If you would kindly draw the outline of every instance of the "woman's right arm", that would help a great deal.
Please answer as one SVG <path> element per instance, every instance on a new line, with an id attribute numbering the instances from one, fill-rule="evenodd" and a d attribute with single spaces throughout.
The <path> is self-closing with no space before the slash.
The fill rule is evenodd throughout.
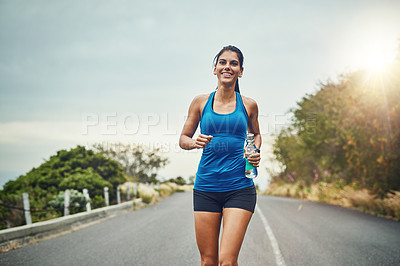
<path id="1" fill-rule="evenodd" d="M 189 108 L 187 120 L 186 120 L 179 139 L 179 145 L 182 149 L 189 150 L 197 148 L 204 148 L 211 140 L 213 136 L 209 136 L 201 134 L 195 139 L 192 138 L 198 126 L 199 122 L 201 118 L 201 111 L 203 107 L 204 103 L 204 99 L 207 99 L 205 95 L 201 95 L 194 98 Z"/>

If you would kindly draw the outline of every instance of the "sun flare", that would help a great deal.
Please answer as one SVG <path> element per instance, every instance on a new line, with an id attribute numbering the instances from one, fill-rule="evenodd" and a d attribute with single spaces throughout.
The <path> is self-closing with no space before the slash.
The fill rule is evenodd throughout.
<path id="1" fill-rule="evenodd" d="M 396 56 L 395 50 L 394 52 L 390 51 L 386 51 L 378 50 L 379 51 L 371 52 L 371 54 L 366 59 L 364 63 L 366 69 L 372 71 L 381 71 L 389 64 L 394 61 L 394 60 Z"/>
<path id="2" fill-rule="evenodd" d="M 387 65 L 388 65 L 394 61 L 397 55 L 396 42 L 388 43 L 390 42 L 386 42 L 370 41 L 372 42 L 366 43 L 365 47 L 361 48 L 362 58 L 359 63 L 359 67 L 367 70 L 371 72 L 383 72 Z"/>

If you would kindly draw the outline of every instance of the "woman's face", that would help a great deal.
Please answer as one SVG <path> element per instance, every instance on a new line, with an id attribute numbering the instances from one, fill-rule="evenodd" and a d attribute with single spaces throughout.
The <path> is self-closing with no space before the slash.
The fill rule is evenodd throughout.
<path id="1" fill-rule="evenodd" d="M 230 83 L 235 84 L 237 79 L 237 78 L 242 77 L 243 72 L 243 68 L 240 67 L 240 63 L 237 55 L 234 51 L 227 50 L 222 53 L 218 59 L 214 68 L 214 75 L 216 75 L 218 79 L 221 83 L 232 84 Z"/>

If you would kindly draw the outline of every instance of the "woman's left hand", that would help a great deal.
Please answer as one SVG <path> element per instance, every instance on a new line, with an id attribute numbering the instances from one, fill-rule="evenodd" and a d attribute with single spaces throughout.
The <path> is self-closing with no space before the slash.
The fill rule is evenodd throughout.
<path id="1" fill-rule="evenodd" d="M 256 153 L 252 154 L 247 158 L 249 162 L 250 163 L 255 167 L 259 167 L 260 159 L 261 161 L 260 153 Z"/>

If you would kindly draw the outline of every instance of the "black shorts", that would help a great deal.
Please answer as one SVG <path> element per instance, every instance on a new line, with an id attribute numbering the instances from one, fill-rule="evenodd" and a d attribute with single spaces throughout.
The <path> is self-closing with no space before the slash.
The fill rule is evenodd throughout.
<path id="1" fill-rule="evenodd" d="M 255 186 L 253 186 L 232 191 L 222 192 L 206 192 L 193 189 L 193 197 L 194 211 L 216 212 L 221 213 L 224 208 L 238 208 L 242 209 L 247 210 L 253 213 L 255 208 L 257 196 Z"/>

